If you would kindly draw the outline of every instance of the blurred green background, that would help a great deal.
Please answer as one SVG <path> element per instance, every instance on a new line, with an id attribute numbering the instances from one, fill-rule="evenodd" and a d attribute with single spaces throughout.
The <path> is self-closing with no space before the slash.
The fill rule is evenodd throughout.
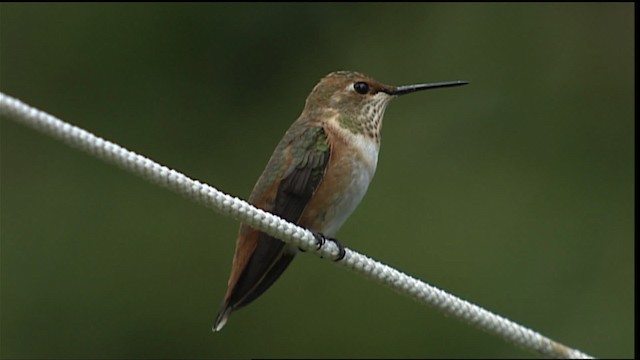
<path id="1" fill-rule="evenodd" d="M 472 85 L 411 95 L 394 101 L 386 111 L 378 171 L 365 199 L 337 236 L 344 244 L 571 346 L 600 357 L 634 357 L 634 4 L 619 4 L 217 4 L 0 4 L 0 90 L 10 95 L 231 194 L 247 198 L 278 140 L 301 111 L 306 95 L 321 77 L 334 70 L 358 70 L 390 85 L 467 79 Z M 536 357 L 522 350 L 314 256 L 301 255 L 272 289 L 250 306 L 234 314 L 221 334 L 209 330 L 226 287 L 238 224 L 188 200 L 3 117 L 1 123 L 1 357 L 10 358 L 463 357 Z"/>

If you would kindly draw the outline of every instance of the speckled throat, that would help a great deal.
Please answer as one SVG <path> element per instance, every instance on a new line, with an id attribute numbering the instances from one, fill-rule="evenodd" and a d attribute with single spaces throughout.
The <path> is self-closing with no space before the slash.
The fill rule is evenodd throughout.
<path id="1" fill-rule="evenodd" d="M 361 106 L 352 112 L 340 114 L 339 119 L 339 124 L 344 128 L 355 134 L 361 134 L 374 140 L 378 145 L 380 142 L 380 136 L 383 116 L 387 105 L 393 97 L 383 92 L 379 92 L 371 97 Z"/>

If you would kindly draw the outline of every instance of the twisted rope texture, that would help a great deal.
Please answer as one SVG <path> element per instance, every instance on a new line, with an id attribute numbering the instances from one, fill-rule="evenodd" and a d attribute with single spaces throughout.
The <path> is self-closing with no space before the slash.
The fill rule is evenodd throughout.
<path id="1" fill-rule="evenodd" d="M 138 154 L 63 121 L 0 92 L 0 114 L 64 142 L 143 177 L 159 185 L 170 189 L 215 210 L 220 213 L 245 223 L 254 228 L 320 256 L 335 259 L 338 254 L 338 248 L 334 243 L 328 242 L 320 249 L 316 251 L 316 241 L 311 232 L 255 207 L 240 199 L 226 194 L 206 184 L 201 183 Z M 417 301 L 434 307 L 439 310 L 522 347 L 539 353 L 545 356 L 557 358 L 591 358 L 589 355 L 556 342 L 536 332 L 477 306 L 352 250 L 346 249 L 346 256 L 337 263 L 412 298 Z"/>

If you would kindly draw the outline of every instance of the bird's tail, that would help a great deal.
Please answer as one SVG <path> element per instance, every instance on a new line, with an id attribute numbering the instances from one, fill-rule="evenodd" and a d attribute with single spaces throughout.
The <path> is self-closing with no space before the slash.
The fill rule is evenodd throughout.
<path id="1" fill-rule="evenodd" d="M 225 325 L 232 310 L 232 307 L 228 305 L 226 301 L 225 301 L 221 307 L 221 308 L 217 316 L 212 328 L 213 332 L 217 332 L 221 330 L 224 326 Z"/>

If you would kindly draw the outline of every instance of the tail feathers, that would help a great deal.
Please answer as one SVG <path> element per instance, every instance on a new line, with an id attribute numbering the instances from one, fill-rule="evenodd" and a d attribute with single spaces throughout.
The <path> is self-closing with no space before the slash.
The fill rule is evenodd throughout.
<path id="1" fill-rule="evenodd" d="M 212 328 L 213 332 L 217 332 L 221 330 L 225 325 L 231 312 L 232 312 L 232 307 L 225 303 L 224 302 L 217 316 Z"/>

